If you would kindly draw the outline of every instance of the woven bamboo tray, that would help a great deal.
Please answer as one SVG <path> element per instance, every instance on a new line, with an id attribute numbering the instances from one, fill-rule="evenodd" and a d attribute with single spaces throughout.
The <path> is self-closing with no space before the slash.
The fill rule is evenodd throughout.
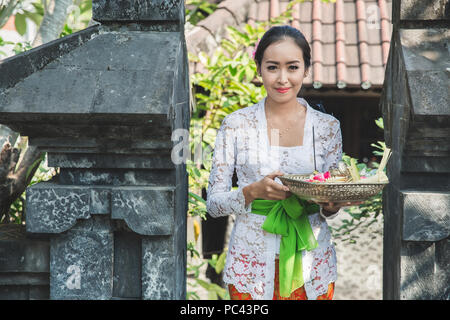
<path id="1" fill-rule="evenodd" d="M 364 201 L 378 194 L 389 182 L 371 183 L 355 183 L 349 182 L 343 183 L 332 182 L 334 183 L 320 182 L 308 182 L 304 180 L 309 179 L 310 175 L 284 175 L 278 177 L 284 185 L 288 186 L 291 192 L 303 199 L 310 200 L 317 202 L 349 202 Z"/>

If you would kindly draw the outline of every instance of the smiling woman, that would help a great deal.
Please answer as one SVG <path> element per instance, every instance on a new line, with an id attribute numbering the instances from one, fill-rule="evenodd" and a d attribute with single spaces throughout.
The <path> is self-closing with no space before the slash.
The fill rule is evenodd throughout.
<path id="1" fill-rule="evenodd" d="M 298 103 L 296 99 L 311 64 L 311 59 L 310 46 L 301 32 L 294 28 L 285 26 L 271 28 L 264 36 L 261 40 L 255 52 L 255 60 L 257 67 L 258 73 L 262 78 L 264 87 L 266 88 L 267 94 L 265 109 L 268 124 L 269 136 L 274 137 L 277 141 L 270 140 L 272 146 L 278 143 L 281 146 L 291 147 L 303 144 L 303 139 L 304 123 L 306 116 L 306 106 Z M 279 130 L 279 135 L 271 134 Z"/>
<path id="2" fill-rule="evenodd" d="M 302 33 L 298 30 L 289 26 L 276 26 L 269 29 L 260 40 L 254 55 L 258 72 L 268 95 L 254 105 L 237 110 L 225 117 L 217 134 L 207 194 L 207 211 L 213 218 L 234 214 L 236 218 L 230 238 L 224 273 L 224 282 L 228 284 L 231 298 L 244 299 L 331 299 L 337 274 L 335 250 L 325 218 L 337 212 L 340 207 L 334 204 L 325 205 L 320 211 L 317 204 L 308 202 L 295 196 L 281 182 L 278 177 L 287 174 L 310 174 L 315 168 L 323 173 L 338 164 L 342 157 L 342 141 L 339 121 L 331 115 L 319 112 L 312 108 L 305 99 L 297 97 L 311 64 L 310 47 Z M 232 189 L 232 178 L 236 170 L 238 189 Z"/>

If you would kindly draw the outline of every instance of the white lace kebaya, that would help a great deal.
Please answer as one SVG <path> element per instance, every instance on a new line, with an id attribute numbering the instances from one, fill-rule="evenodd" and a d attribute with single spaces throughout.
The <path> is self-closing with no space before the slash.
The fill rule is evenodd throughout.
<path id="1" fill-rule="evenodd" d="M 251 213 L 251 203 L 246 207 L 242 188 L 263 178 L 269 173 L 278 170 L 286 174 L 306 174 L 314 171 L 313 146 L 312 132 L 314 125 L 316 165 L 318 171 L 324 172 L 332 167 L 336 167 L 342 156 L 342 141 L 339 121 L 332 116 L 315 110 L 302 98 L 296 99 L 307 108 L 302 146 L 286 147 L 269 145 L 264 98 L 256 104 L 236 111 L 226 116 L 217 134 L 207 194 L 207 210 L 211 216 L 216 217 L 234 214 L 236 219 L 231 234 L 223 277 L 225 283 L 234 285 L 240 293 L 250 293 L 254 300 L 272 300 L 274 286 L 275 260 L 279 252 L 281 236 L 264 231 L 261 227 L 266 217 Z M 319 296 L 327 292 L 329 283 L 335 282 L 337 278 L 336 253 L 326 221 L 316 213 L 308 216 L 313 231 L 319 246 L 311 251 L 303 250 L 302 257 L 304 285 L 308 299 L 314 300 Z M 232 189 L 232 177 L 235 169 L 238 179 L 238 189 Z M 277 177 L 275 182 L 282 183 Z"/>

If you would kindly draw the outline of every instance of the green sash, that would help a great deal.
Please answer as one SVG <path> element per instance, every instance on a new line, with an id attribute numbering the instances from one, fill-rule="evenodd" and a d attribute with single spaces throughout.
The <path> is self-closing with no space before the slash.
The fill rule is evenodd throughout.
<path id="1" fill-rule="evenodd" d="M 279 273 L 280 295 L 283 297 L 289 297 L 292 292 L 304 285 L 302 266 L 302 250 L 311 250 L 319 246 L 313 234 L 307 215 L 315 213 L 319 211 L 319 205 L 309 203 L 305 200 L 301 199 L 294 195 L 288 198 L 283 200 L 271 200 L 257 199 L 252 202 L 252 213 L 267 216 L 267 217 L 262 227 L 266 232 L 282 235 L 279 258 Z"/>

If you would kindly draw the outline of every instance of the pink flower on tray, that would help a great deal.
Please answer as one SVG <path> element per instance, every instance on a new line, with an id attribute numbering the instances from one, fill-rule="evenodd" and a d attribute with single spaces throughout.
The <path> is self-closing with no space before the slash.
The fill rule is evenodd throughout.
<path id="1" fill-rule="evenodd" d="M 305 180 L 308 182 L 324 182 L 332 176 L 330 174 L 328 170 L 327 172 L 323 173 L 320 173 L 316 175 L 311 179 Z"/>

